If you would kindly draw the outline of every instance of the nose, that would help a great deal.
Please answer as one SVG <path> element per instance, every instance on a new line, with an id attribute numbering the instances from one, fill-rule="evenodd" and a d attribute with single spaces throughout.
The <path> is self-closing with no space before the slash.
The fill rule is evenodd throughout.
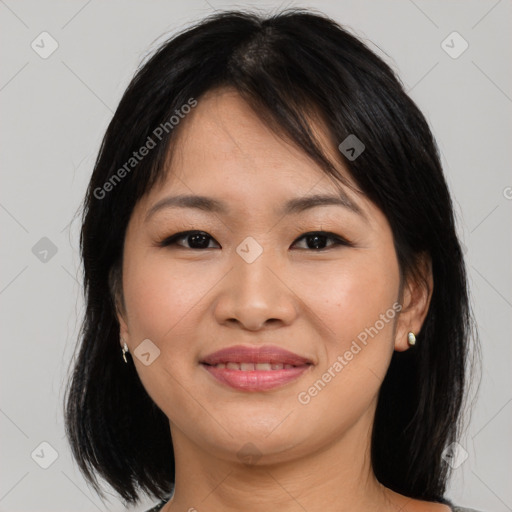
<path id="1" fill-rule="evenodd" d="M 290 276 L 284 270 L 284 265 L 278 266 L 272 259 L 272 255 L 266 255 L 265 250 L 260 257 L 251 263 L 246 262 L 235 253 L 234 258 L 234 266 L 223 281 L 215 302 L 214 311 L 217 322 L 222 325 L 237 327 L 252 331 L 270 328 L 277 328 L 292 324 L 297 315 L 298 309 L 298 301 L 289 284 Z"/>

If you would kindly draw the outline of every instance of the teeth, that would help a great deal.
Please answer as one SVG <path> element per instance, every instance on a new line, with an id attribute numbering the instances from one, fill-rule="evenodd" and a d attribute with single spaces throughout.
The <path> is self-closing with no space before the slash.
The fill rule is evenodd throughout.
<path id="1" fill-rule="evenodd" d="M 226 369 L 246 371 L 268 371 L 275 370 L 290 369 L 295 367 L 289 364 L 267 363 L 243 363 L 229 362 L 227 363 L 220 363 L 214 366 L 219 369 Z"/>

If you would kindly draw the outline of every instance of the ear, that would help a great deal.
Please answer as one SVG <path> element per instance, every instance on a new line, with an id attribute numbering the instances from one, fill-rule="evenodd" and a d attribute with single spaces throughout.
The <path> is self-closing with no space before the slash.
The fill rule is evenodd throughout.
<path id="1" fill-rule="evenodd" d="M 109 270 L 109 289 L 116 316 L 120 326 L 120 340 L 119 342 L 122 348 L 123 344 L 121 337 L 129 346 L 129 330 L 126 317 L 126 311 L 123 294 L 122 285 L 122 270 L 120 264 L 116 264 Z"/>
<path id="2" fill-rule="evenodd" d="M 116 307 L 117 318 L 120 326 L 120 345 L 123 346 L 123 342 L 121 340 L 122 338 L 129 346 L 130 344 L 130 339 L 128 326 L 125 318 L 125 314 L 120 312 Z"/>
<path id="3" fill-rule="evenodd" d="M 408 333 L 412 331 L 417 336 L 421 329 L 429 308 L 433 290 L 433 277 L 431 259 L 429 255 L 422 253 L 418 258 L 415 272 L 404 280 L 401 291 L 400 302 L 402 306 L 397 322 L 395 333 L 395 350 L 400 352 L 409 349 L 408 338 Z"/>

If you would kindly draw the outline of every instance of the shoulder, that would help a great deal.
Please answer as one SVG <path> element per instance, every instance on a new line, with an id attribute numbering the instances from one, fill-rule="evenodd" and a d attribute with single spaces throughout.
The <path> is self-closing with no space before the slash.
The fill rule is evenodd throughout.
<path id="1" fill-rule="evenodd" d="M 408 510 L 411 512 L 434 512 L 432 511 L 441 512 L 484 512 L 475 509 L 462 507 L 455 504 L 445 497 L 441 497 L 434 501 L 427 501 L 419 499 L 415 499 L 395 492 L 389 489 L 386 489 L 395 505 L 401 506 L 400 510 Z"/>

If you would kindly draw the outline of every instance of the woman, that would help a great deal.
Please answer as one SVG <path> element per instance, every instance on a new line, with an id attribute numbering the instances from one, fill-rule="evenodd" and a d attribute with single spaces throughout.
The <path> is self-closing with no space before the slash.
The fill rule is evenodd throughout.
<path id="1" fill-rule="evenodd" d="M 424 118 L 389 67 L 356 38 L 325 16 L 293 10 L 266 18 L 242 12 L 219 13 L 166 42 L 140 69 L 125 93 L 105 135 L 85 201 L 81 242 L 87 303 L 80 348 L 66 398 L 67 433 L 78 465 L 100 494 L 97 475 L 103 477 L 128 505 L 145 493 L 161 501 L 153 510 L 242 510 L 373 511 L 442 512 L 457 509 L 444 496 L 450 467 L 447 453 L 457 442 L 467 379 L 465 375 L 471 321 L 463 256 L 455 230 L 452 206 L 433 137 Z"/>

